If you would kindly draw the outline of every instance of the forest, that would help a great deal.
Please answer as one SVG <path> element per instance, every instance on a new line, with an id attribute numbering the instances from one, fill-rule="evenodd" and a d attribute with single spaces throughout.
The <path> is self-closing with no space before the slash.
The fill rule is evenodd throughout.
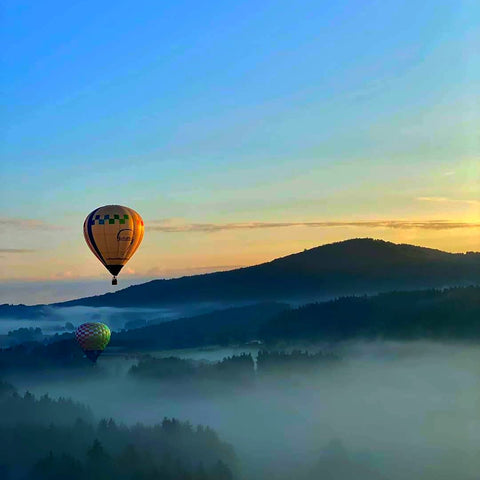
<path id="1" fill-rule="evenodd" d="M 189 381 L 203 382 L 207 381 L 226 382 L 236 386 L 252 386 L 256 380 L 260 381 L 267 375 L 279 373 L 283 376 L 291 374 L 309 374 L 312 370 L 337 364 L 340 360 L 339 356 L 329 352 L 310 353 L 306 351 L 296 350 L 287 352 L 274 350 L 270 351 L 260 350 L 255 358 L 250 354 L 233 355 L 216 362 L 197 361 L 175 357 L 157 358 L 150 356 L 144 357 L 135 365 L 130 368 L 129 373 L 132 377 L 139 378 L 163 380 L 176 382 Z"/>
<path id="2" fill-rule="evenodd" d="M 353 339 L 416 340 L 472 341 L 480 338 L 480 287 L 469 287 L 438 290 L 391 292 L 374 296 L 359 296 L 345 297 L 329 302 L 310 304 L 282 312 L 260 327 L 258 337 L 267 342 L 303 340 L 313 342 L 321 340 L 326 341 L 341 341 Z"/>
<path id="3" fill-rule="evenodd" d="M 0 478 L 5 479 L 46 480 L 85 479 L 112 480 L 120 479 L 169 480 L 232 480 L 236 466 L 236 458 L 232 447 L 219 439 L 218 435 L 210 428 L 166 418 L 151 426 L 139 424 L 130 427 L 116 423 L 112 418 L 96 421 L 90 409 L 84 405 L 64 398 L 52 399 L 47 395 L 37 398 L 28 392 L 21 396 L 12 385 L 2 381 L 0 385 Z"/>
<path id="4" fill-rule="evenodd" d="M 308 304 L 295 308 L 279 303 L 263 303 L 221 310 L 210 313 L 112 333 L 110 347 L 128 355 L 133 352 L 141 356 L 152 350 L 190 348 L 212 345 L 226 345 L 245 344 L 252 341 L 262 344 L 270 350 L 290 342 L 341 342 L 355 339 L 471 341 L 480 338 L 480 287 L 472 287 L 392 292 L 375 295 L 343 297 L 326 302 Z M 16 370 L 82 369 L 84 365 L 83 356 L 71 333 L 67 332 L 47 337 L 42 337 L 38 328 L 19 329 L 11 335 L 28 340 L 0 350 L 0 369 L 5 371 Z M 41 342 L 31 338 L 43 338 Z"/>

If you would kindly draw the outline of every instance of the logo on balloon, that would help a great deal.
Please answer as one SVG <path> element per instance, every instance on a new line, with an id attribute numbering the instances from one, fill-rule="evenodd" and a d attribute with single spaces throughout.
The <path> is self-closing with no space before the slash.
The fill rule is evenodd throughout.
<path id="1" fill-rule="evenodd" d="M 121 229 L 117 234 L 117 241 L 123 241 L 132 242 L 133 240 L 133 230 L 129 229 Z"/>

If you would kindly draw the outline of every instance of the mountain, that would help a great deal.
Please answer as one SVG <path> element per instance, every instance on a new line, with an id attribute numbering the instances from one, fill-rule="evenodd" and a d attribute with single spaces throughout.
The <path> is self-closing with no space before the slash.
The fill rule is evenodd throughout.
<path id="1" fill-rule="evenodd" d="M 380 292 L 402 289 L 418 289 L 480 284 L 480 253 L 454 254 L 432 249 L 365 238 L 355 239 L 324 245 L 258 265 L 234 270 L 165 280 L 156 280 L 124 289 L 117 292 L 55 304 L 62 307 L 79 305 L 120 307 L 139 306 L 151 307 L 206 302 L 298 301 L 302 302 L 326 299 L 333 296 Z"/>

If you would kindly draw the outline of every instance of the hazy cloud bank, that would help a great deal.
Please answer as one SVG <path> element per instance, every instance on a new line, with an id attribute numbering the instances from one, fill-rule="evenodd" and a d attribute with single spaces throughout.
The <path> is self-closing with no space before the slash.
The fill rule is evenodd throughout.
<path id="1" fill-rule="evenodd" d="M 47 223 L 40 220 L 5 217 L 0 218 L 0 227 L 7 227 L 20 229 L 27 230 L 60 230 L 64 228 L 62 226 Z"/>
<path id="2" fill-rule="evenodd" d="M 480 205 L 480 200 L 462 199 L 454 199 L 446 197 L 430 196 L 424 196 L 420 197 L 417 197 L 416 200 L 421 201 L 440 203 L 452 203 L 456 204 L 460 203 L 461 204 L 476 205 Z"/>
<path id="3" fill-rule="evenodd" d="M 384 228 L 397 229 L 416 229 L 437 230 L 460 229 L 480 228 L 480 222 L 456 222 L 445 220 L 410 221 L 404 220 L 384 220 L 372 221 L 334 222 L 256 222 L 234 223 L 178 223 L 167 220 L 149 222 L 147 228 L 150 231 L 159 231 L 165 233 L 200 232 L 214 233 L 219 231 L 249 229 L 283 228 L 288 227 L 313 227 L 320 228 L 343 227 Z"/>

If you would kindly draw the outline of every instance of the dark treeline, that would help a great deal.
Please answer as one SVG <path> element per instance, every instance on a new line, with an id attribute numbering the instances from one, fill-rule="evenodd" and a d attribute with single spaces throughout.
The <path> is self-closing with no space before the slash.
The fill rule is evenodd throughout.
<path id="1" fill-rule="evenodd" d="M 200 381 L 209 380 L 227 382 L 240 386 L 252 383 L 255 379 L 264 374 L 279 373 L 283 374 L 290 373 L 308 373 L 322 366 L 327 366 L 339 361 L 339 357 L 331 353 L 318 352 L 314 354 L 297 350 L 289 352 L 261 350 L 258 354 L 256 360 L 256 369 L 254 360 L 251 354 L 244 354 L 228 357 L 219 362 L 208 363 L 174 357 L 156 358 L 149 356 L 145 357 L 136 365 L 131 367 L 129 374 L 138 378 L 168 380 L 176 382 L 196 380 Z"/>
<path id="2" fill-rule="evenodd" d="M 45 335 L 40 327 L 21 327 L 17 329 L 11 330 L 8 332 L 6 340 L 9 346 L 13 346 L 24 343 L 33 342 L 42 342 L 46 344 L 57 342 L 63 339 L 67 339 L 72 338 L 75 327 L 71 322 L 66 322 L 65 325 L 60 325 L 56 328 L 63 333 L 57 333 L 54 335 Z M 69 332 L 71 333 L 64 333 Z"/>
<path id="3" fill-rule="evenodd" d="M 130 427 L 118 424 L 111 419 L 94 423 L 91 411 L 83 405 L 64 399 L 55 400 L 45 396 L 38 399 L 29 393 L 20 396 L 12 386 L 0 381 L 0 475 L 1 479 L 36 480 L 93 479 L 112 480 L 117 479 L 172 480 L 176 479 L 191 480 L 232 480 L 236 459 L 231 446 L 221 441 L 212 429 L 172 419 L 166 419 L 154 426 L 137 425 Z"/>
<path id="4" fill-rule="evenodd" d="M 189 348 L 208 345 L 227 345 L 235 343 L 244 343 L 257 338 L 259 327 L 275 316 L 288 308 L 288 304 L 278 303 L 260 303 L 258 304 L 225 309 L 209 313 L 171 321 L 136 329 L 119 332 L 112 336 L 111 346 L 135 350 Z"/>
<path id="5" fill-rule="evenodd" d="M 45 305 L 41 305 L 29 306 L 21 304 L 15 305 L 8 304 L 0 304 L 0 318 L 4 317 L 9 318 L 39 318 L 37 319 L 45 318 L 48 314 L 49 307 Z"/>
<path id="6" fill-rule="evenodd" d="M 251 354 L 243 354 L 236 356 L 226 357 L 221 362 L 209 363 L 174 357 L 158 358 L 147 356 L 140 360 L 138 364 L 131 367 L 129 371 L 130 375 L 139 378 L 166 380 L 178 382 L 187 379 L 189 383 L 193 380 L 203 381 L 207 380 L 231 382 L 238 384 L 244 384 L 252 381 L 254 377 L 254 362 Z"/>
<path id="7" fill-rule="evenodd" d="M 206 467 L 200 462 L 196 468 L 190 468 L 179 460 L 175 460 L 166 454 L 161 460 L 156 460 L 149 454 L 138 450 L 134 445 L 128 445 L 119 455 L 110 455 L 99 441 L 95 440 L 93 444 L 87 451 L 83 461 L 67 454 L 55 455 L 51 452 L 35 464 L 31 471 L 25 478 L 29 480 L 83 480 L 87 478 L 93 480 L 203 480 L 230 480 L 234 478 L 230 469 L 225 463 L 220 460 L 214 465 Z"/>
<path id="8" fill-rule="evenodd" d="M 47 426 L 53 423 L 57 425 L 71 425 L 74 420 L 79 419 L 88 422 L 93 422 L 94 418 L 90 409 L 82 404 L 74 402 L 70 399 L 62 398 L 55 400 L 51 399 L 47 394 L 37 399 L 32 393 L 27 392 L 21 397 L 11 385 L 8 389 L 4 387 L 0 392 L 0 425 L 4 426 L 9 425 L 15 425 L 21 423 L 26 424 Z"/>
<path id="9" fill-rule="evenodd" d="M 17 370 L 21 370 L 36 371 L 43 370 L 80 368 L 84 369 L 90 366 L 84 358 L 84 354 L 71 334 L 55 335 L 55 338 L 59 341 L 52 341 L 48 344 L 36 342 L 27 342 L 12 346 L 8 348 L 0 349 L 0 371 Z"/>
<path id="10" fill-rule="evenodd" d="M 480 338 L 480 287 L 466 287 L 441 290 L 433 290 L 406 292 L 395 292 L 369 297 L 348 297 L 324 303 L 310 304 L 296 309 L 292 309 L 281 313 L 261 327 L 259 337 L 267 342 L 304 340 L 313 341 L 323 340 L 338 341 L 358 338 L 371 339 L 387 339 L 410 340 L 424 339 L 439 340 L 471 340 Z"/>
<path id="11" fill-rule="evenodd" d="M 264 374 L 279 373 L 283 374 L 288 373 L 309 373 L 313 370 L 315 370 L 322 366 L 328 366 L 333 365 L 340 361 L 340 357 L 333 353 L 325 352 L 310 353 L 306 351 L 294 350 L 292 352 L 274 351 L 261 350 L 258 353 L 256 361 L 257 369 L 257 373 L 261 375 Z"/>
<path id="12" fill-rule="evenodd" d="M 42 330 L 38 327 L 34 328 L 32 327 L 28 328 L 22 327 L 17 329 L 9 331 L 8 336 L 9 341 L 14 344 L 16 343 L 35 342 L 42 341 L 44 337 Z"/>

